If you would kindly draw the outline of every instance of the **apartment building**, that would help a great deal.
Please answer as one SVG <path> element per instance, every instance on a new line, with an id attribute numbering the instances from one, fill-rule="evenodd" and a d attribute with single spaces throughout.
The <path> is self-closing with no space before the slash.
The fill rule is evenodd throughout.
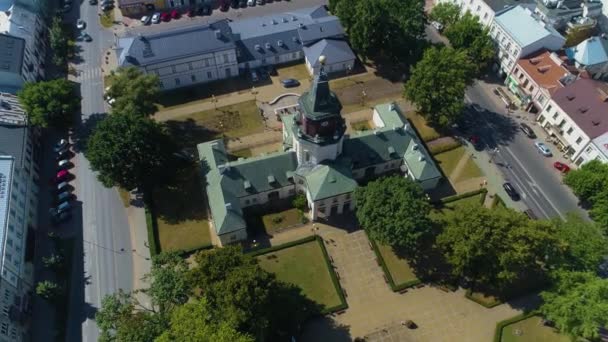
<path id="1" fill-rule="evenodd" d="M 35 82 L 44 78 L 45 74 L 45 57 L 47 49 L 45 43 L 47 32 L 47 25 L 39 14 L 40 10 L 36 1 L 9 1 L 0 4 L 0 49 L 0 91 L 14 94 L 27 82 Z"/>
<path id="2" fill-rule="evenodd" d="M 569 59 L 574 65 L 578 69 L 587 71 L 594 79 L 608 80 L 608 36 L 602 34 L 601 36 L 591 37 L 587 39 L 575 46 L 565 49 L 565 52 Z"/>
<path id="3" fill-rule="evenodd" d="M 503 75 L 509 75 L 517 62 L 520 58 L 525 57 L 539 50 L 544 49 L 551 51 L 556 51 L 562 48 L 566 39 L 552 27 L 544 23 L 535 16 L 530 9 L 518 5 L 503 10 L 497 13 L 490 29 L 490 34 L 498 49 L 499 73 Z"/>
<path id="4" fill-rule="evenodd" d="M 566 156 L 578 166 L 604 152 L 606 135 L 608 129 L 608 84 L 587 78 L 580 78 L 572 83 L 555 91 L 547 106 L 538 116 L 537 120 L 546 132 L 553 138 L 555 143 Z"/>
<path id="5" fill-rule="evenodd" d="M 27 341 L 28 323 L 31 312 L 31 293 L 33 286 L 33 231 L 37 223 L 38 169 L 34 155 L 39 134 L 37 130 L 28 127 L 26 116 L 15 95 L 0 93 L 0 270 L 0 341 Z"/>
<path id="6" fill-rule="evenodd" d="M 568 23 L 579 18 L 596 18 L 602 14 L 602 2 L 599 0 L 536 0 L 535 14 L 545 22 L 557 29 L 565 29 Z"/>
<path id="7" fill-rule="evenodd" d="M 514 0 L 439 0 L 439 2 L 444 2 L 453 3 L 460 6 L 462 15 L 467 12 L 467 11 L 478 17 L 480 22 L 485 26 L 489 27 L 492 23 L 496 13 L 501 11 L 508 7 L 514 6 L 519 4 L 525 7 L 534 7 L 534 0 L 520 0 L 522 1 Z"/>

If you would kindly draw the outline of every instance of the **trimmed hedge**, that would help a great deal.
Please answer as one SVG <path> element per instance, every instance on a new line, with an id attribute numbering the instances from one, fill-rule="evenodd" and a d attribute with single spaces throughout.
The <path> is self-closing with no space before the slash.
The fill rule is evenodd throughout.
<path id="1" fill-rule="evenodd" d="M 317 235 L 313 235 L 302 239 L 296 240 L 279 245 L 248 253 L 253 257 L 255 257 L 287 248 L 314 241 L 315 240 L 318 242 L 321 249 L 334 287 L 339 297 L 341 303 L 333 307 L 325 308 L 320 314 L 327 314 L 347 309 L 348 307 L 343 291 L 333 267 L 323 241 L 321 237 Z"/>
<path id="2" fill-rule="evenodd" d="M 480 189 L 469 192 L 456 195 L 444 198 L 438 201 L 435 201 L 435 203 L 442 203 L 444 204 L 459 200 L 461 199 L 470 197 L 478 195 L 483 193 L 482 200 L 482 204 L 488 191 L 485 187 Z"/>
<path id="3" fill-rule="evenodd" d="M 491 303 L 487 303 L 480 300 L 472 296 L 473 292 L 471 289 L 467 289 L 465 296 L 466 298 L 479 304 L 487 308 L 492 308 L 497 306 L 503 304 L 503 302 L 499 300 L 497 300 Z"/>
<path id="4" fill-rule="evenodd" d="M 501 342 L 502 331 L 505 327 L 509 325 L 526 319 L 533 316 L 538 315 L 538 311 L 534 310 L 527 313 L 524 313 L 516 316 L 509 319 L 504 320 L 497 323 L 496 327 L 493 341 L 496 342 Z"/>
<path id="5" fill-rule="evenodd" d="M 495 194 L 493 200 L 491 204 L 491 207 L 494 208 L 498 206 L 501 206 L 506 207 L 504 200 L 497 194 Z"/>
<path id="6" fill-rule="evenodd" d="M 403 290 L 417 285 L 422 283 L 421 279 L 416 279 L 403 283 L 399 284 L 395 284 L 395 283 L 381 254 L 378 248 L 377 244 L 374 240 L 370 239 L 370 241 L 373 250 L 387 279 L 389 286 L 393 292 L 398 292 Z"/>
<path id="7" fill-rule="evenodd" d="M 145 211 L 147 231 L 148 235 L 148 243 L 151 257 L 160 253 L 160 250 L 158 236 L 158 230 L 156 218 L 153 212 L 153 204 L 149 203 L 144 206 Z"/>
<path id="8" fill-rule="evenodd" d="M 184 258 L 186 258 L 195 253 L 199 251 L 211 249 L 214 247 L 213 244 L 206 244 L 208 245 L 204 245 L 188 249 L 184 250 L 178 250 L 177 253 Z"/>
<path id="9" fill-rule="evenodd" d="M 462 146 L 461 142 L 457 140 L 444 144 L 441 144 L 433 145 L 429 147 L 429 151 L 432 155 L 436 155 L 441 153 L 450 151 L 458 148 Z"/>

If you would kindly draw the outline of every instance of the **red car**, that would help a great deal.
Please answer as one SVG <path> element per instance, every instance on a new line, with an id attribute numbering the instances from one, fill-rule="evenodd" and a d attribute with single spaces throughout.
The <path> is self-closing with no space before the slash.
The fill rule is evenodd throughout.
<path id="1" fill-rule="evenodd" d="M 171 20 L 171 16 L 170 13 L 166 12 L 162 12 L 160 17 L 161 21 L 167 22 Z"/>
<path id="2" fill-rule="evenodd" d="M 172 10 L 170 14 L 172 19 L 178 19 L 180 16 L 180 14 L 178 10 L 174 9 L 175 10 Z"/>
<path id="3" fill-rule="evenodd" d="M 570 167 L 562 162 L 557 161 L 553 164 L 554 168 L 555 168 L 563 173 L 566 173 L 570 171 Z"/>
<path id="4" fill-rule="evenodd" d="M 69 174 L 70 173 L 66 170 L 62 170 L 58 172 L 57 172 L 55 180 L 58 182 L 61 181 L 66 178 Z"/>

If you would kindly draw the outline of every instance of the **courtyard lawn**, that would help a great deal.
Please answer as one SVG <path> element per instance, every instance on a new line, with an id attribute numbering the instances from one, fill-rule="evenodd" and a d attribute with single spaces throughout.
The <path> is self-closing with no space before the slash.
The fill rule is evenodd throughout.
<path id="1" fill-rule="evenodd" d="M 351 126 L 352 130 L 357 131 L 364 131 L 371 130 L 372 128 L 372 126 L 368 120 L 365 121 L 353 122 L 352 121 Z"/>
<path id="2" fill-rule="evenodd" d="M 303 215 L 297 208 L 291 208 L 280 212 L 267 214 L 262 216 L 262 220 L 265 230 L 267 234 L 271 234 L 279 229 L 287 227 L 293 226 L 302 222 Z"/>
<path id="3" fill-rule="evenodd" d="M 441 134 L 431 127 L 427 125 L 426 120 L 419 114 L 415 112 L 407 112 L 406 115 L 407 119 L 412 123 L 418 132 L 422 140 L 426 142 L 434 140 L 442 136 Z"/>
<path id="4" fill-rule="evenodd" d="M 437 162 L 442 170 L 445 176 L 449 178 L 453 181 L 450 176 L 455 169 L 460 160 L 465 154 L 465 148 L 461 147 L 452 150 L 437 154 L 434 157 Z"/>
<path id="5" fill-rule="evenodd" d="M 283 67 L 277 68 L 277 73 L 280 80 L 286 79 L 290 78 L 298 80 L 305 80 L 311 78 L 306 67 L 303 63 L 299 62 L 299 63 Z"/>
<path id="6" fill-rule="evenodd" d="M 331 308 L 342 304 L 340 298 L 332 281 L 329 269 L 323 255 L 323 252 L 317 240 L 308 242 L 258 256 L 260 266 L 267 271 L 275 274 L 279 280 L 294 284 L 298 286 L 302 289 L 302 293 L 310 299 L 322 305 L 326 308 Z"/>
<path id="7" fill-rule="evenodd" d="M 465 205 L 470 203 L 481 204 L 482 199 L 485 198 L 485 193 L 481 193 L 471 196 L 467 197 L 459 199 L 460 200 L 453 201 L 445 204 L 445 207 L 452 209 L 456 209 L 460 206 Z"/>
<path id="8" fill-rule="evenodd" d="M 186 147 L 191 147 L 202 142 L 223 137 L 232 138 L 241 137 L 264 131 L 263 123 L 254 99 L 231 105 L 185 115 L 166 122 L 173 135 Z"/>
<path id="9" fill-rule="evenodd" d="M 221 96 L 229 96 L 234 93 L 237 94 L 250 93 L 253 85 L 246 77 L 236 77 L 234 78 L 223 79 L 211 82 L 161 92 L 158 99 L 158 105 L 160 110 L 165 109 L 175 109 L 184 106 L 199 103 L 209 102 L 213 100 L 214 96 L 216 100 L 221 100 Z"/>
<path id="10" fill-rule="evenodd" d="M 533 316 L 508 325 L 502 328 L 500 342 L 566 342 L 571 341 L 569 337 L 558 332 L 553 328 L 542 325 L 542 318 L 538 316 Z"/>
<path id="11" fill-rule="evenodd" d="M 392 247 L 385 245 L 377 243 L 377 246 L 380 253 L 391 276 L 396 287 L 400 285 L 418 280 L 409 264 L 407 260 L 400 256 L 396 254 Z"/>
<path id="12" fill-rule="evenodd" d="M 158 230 L 158 236 L 161 251 L 175 251 L 182 250 L 187 251 L 208 246 L 211 244 L 208 219 L 206 209 L 206 203 L 200 179 L 198 166 L 195 164 L 180 171 L 175 185 L 161 188 L 154 191 L 153 198 L 156 211 Z"/>

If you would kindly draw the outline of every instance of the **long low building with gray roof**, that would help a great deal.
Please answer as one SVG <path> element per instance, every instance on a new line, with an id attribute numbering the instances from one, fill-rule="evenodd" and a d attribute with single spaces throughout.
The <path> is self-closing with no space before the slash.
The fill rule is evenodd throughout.
<path id="1" fill-rule="evenodd" d="M 366 181 L 387 174 L 400 174 L 417 182 L 424 190 L 432 190 L 437 186 L 442 176 L 437 166 L 412 127 L 396 104 L 392 103 L 377 105 L 372 112 L 375 129 L 350 136 L 345 134 L 345 122 L 340 113 L 342 108 L 340 101 L 330 89 L 327 75 L 322 67 L 312 82 L 310 90 L 302 94 L 298 101 L 296 114 L 284 115 L 281 119 L 283 123 L 283 151 L 230 162 L 222 139 L 198 144 L 198 150 L 211 219 L 212 230 L 221 246 L 247 239 L 247 221 L 248 209 L 271 206 L 300 194 L 306 195 L 309 210 L 308 215 L 312 220 L 321 220 L 355 209 L 353 194 L 360 181 Z M 322 66 L 325 59 L 322 55 L 319 60 Z"/>
<path id="2" fill-rule="evenodd" d="M 116 50 L 119 67 L 136 67 L 148 74 L 155 74 L 159 76 L 161 89 L 165 90 L 234 77 L 247 71 L 262 67 L 293 62 L 304 59 L 312 75 L 316 69 L 310 66 L 315 63 L 322 52 L 327 58 L 327 71 L 334 72 L 352 70 L 356 57 L 345 40 L 345 32 L 337 17 L 329 15 L 324 6 L 318 6 L 288 12 L 234 21 L 223 19 L 210 24 L 189 26 L 152 33 L 137 31 L 119 39 Z"/>

